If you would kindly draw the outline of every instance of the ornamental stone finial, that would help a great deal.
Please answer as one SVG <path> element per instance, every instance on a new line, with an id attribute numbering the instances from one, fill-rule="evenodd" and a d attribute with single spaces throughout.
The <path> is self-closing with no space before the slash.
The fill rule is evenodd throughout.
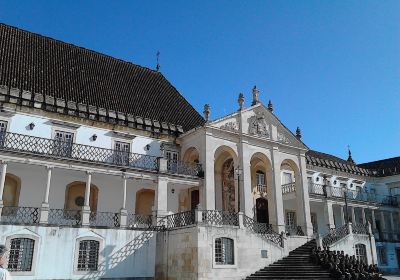
<path id="1" fill-rule="evenodd" d="M 259 100 L 259 93 L 260 93 L 258 89 L 257 90 L 256 86 L 254 86 L 252 91 L 253 95 L 252 107 L 253 106 L 259 103 L 260 103 Z"/>
<path id="2" fill-rule="evenodd" d="M 268 109 L 272 114 L 273 110 L 273 105 L 271 100 L 270 99 L 268 105 Z"/>
<path id="3" fill-rule="evenodd" d="M 348 157 L 347 161 L 351 163 L 355 164 L 355 162 L 352 157 L 352 152 L 351 154 L 350 146 L 348 146 Z"/>
<path id="4" fill-rule="evenodd" d="M 301 131 L 299 127 L 297 127 L 296 132 L 296 138 L 300 140 L 302 136 L 301 133 Z"/>
<path id="5" fill-rule="evenodd" d="M 205 104 L 204 107 L 204 112 L 203 110 L 204 116 L 204 117 L 207 123 L 209 121 L 209 117 L 211 112 L 210 110 L 210 106 L 209 104 Z"/>
<path id="6" fill-rule="evenodd" d="M 243 109 L 244 99 L 244 94 L 242 93 L 240 93 L 238 98 L 239 110 L 242 110 Z"/>

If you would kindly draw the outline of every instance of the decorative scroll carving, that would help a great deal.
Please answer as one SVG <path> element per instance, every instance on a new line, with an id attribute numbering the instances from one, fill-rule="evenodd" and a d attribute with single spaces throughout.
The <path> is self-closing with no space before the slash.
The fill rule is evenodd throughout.
<path id="1" fill-rule="evenodd" d="M 236 122 L 234 121 L 230 121 L 232 122 L 228 122 L 221 126 L 219 127 L 222 129 L 230 131 L 237 132 L 238 130 L 238 126 Z"/>
<path id="2" fill-rule="evenodd" d="M 288 144 L 291 142 L 287 136 L 281 132 L 278 132 L 277 139 L 278 137 L 278 141 L 283 143 Z"/>
<path id="3" fill-rule="evenodd" d="M 262 113 L 256 112 L 256 115 L 249 118 L 249 134 L 252 135 L 256 135 L 269 138 L 270 136 L 269 126 L 266 120 L 266 118 Z"/>

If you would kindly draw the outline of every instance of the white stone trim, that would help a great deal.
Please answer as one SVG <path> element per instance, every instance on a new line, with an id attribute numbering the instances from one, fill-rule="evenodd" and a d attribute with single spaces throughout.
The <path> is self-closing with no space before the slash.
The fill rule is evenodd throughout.
<path id="1" fill-rule="evenodd" d="M 73 266 L 72 271 L 73 269 L 73 274 L 80 275 L 84 275 L 92 272 L 94 271 L 78 271 L 77 266 L 78 266 L 79 250 L 79 243 L 82 241 L 87 240 L 91 240 L 98 241 L 99 243 L 98 265 L 98 270 L 104 260 L 103 253 L 102 253 L 104 249 L 104 239 L 98 235 L 91 231 L 83 235 L 78 236 L 75 241 L 74 252 L 74 257 Z"/>
<path id="2" fill-rule="evenodd" d="M 238 266 L 238 261 L 239 259 L 237 253 L 237 241 L 236 237 L 234 237 L 228 234 L 227 235 L 221 234 L 217 234 L 212 237 L 212 260 L 212 264 L 213 268 L 218 269 L 228 269 L 237 268 Z M 234 254 L 234 264 L 232 265 L 225 265 L 217 264 L 215 260 L 215 240 L 218 238 L 228 238 L 233 240 Z"/>

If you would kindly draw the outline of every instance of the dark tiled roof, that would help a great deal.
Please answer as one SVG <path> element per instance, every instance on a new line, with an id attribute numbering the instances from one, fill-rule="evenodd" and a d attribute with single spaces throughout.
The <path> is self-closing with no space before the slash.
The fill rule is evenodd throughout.
<path id="1" fill-rule="evenodd" d="M 386 159 L 365 163 L 359 165 L 360 167 L 372 170 L 373 171 L 375 176 L 379 176 L 380 177 L 396 175 L 400 174 L 400 157 L 396 157 L 392 158 Z"/>
<path id="2" fill-rule="evenodd" d="M 185 131 L 204 123 L 204 119 L 159 72 L 86 49 L 26 31 L 0 23 L 0 85 L 63 99 L 67 105 L 69 101 L 86 104 L 135 116 L 182 126 Z"/>
<path id="3" fill-rule="evenodd" d="M 353 174 L 368 176 L 370 177 L 371 173 L 368 169 L 362 168 L 351 162 L 347 161 L 335 156 L 313 150 L 309 150 L 306 154 L 306 158 L 307 164 L 323 167 Z"/>

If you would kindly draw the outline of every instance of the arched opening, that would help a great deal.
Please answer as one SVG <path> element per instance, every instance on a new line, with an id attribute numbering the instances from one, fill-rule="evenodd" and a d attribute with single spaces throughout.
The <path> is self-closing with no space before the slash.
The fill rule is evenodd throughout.
<path id="1" fill-rule="evenodd" d="M 80 210 L 84 206 L 85 196 L 86 182 L 74 182 L 66 186 L 65 206 L 63 207 L 68 210 Z M 95 212 L 97 211 L 98 193 L 98 187 L 92 184 L 90 188 L 90 194 L 89 203 L 91 211 Z"/>
<path id="2" fill-rule="evenodd" d="M 269 224 L 268 202 L 268 201 L 269 200 L 259 197 L 261 198 L 256 199 L 256 212 L 257 222 L 261 223 L 265 223 Z"/>
<path id="3" fill-rule="evenodd" d="M 224 146 L 220 146 L 215 153 L 215 161 L 214 170 L 216 201 L 216 209 L 220 209 L 224 211 L 237 212 L 238 206 L 238 200 L 237 183 L 235 179 L 236 154 L 231 148 Z"/>
<path id="4" fill-rule="evenodd" d="M 255 153 L 252 157 L 250 161 L 251 171 L 251 184 L 253 196 L 254 209 L 254 216 L 257 221 L 264 223 L 269 222 L 269 214 L 268 205 L 269 193 L 268 188 L 272 188 L 272 169 L 270 161 L 264 154 L 260 153 Z"/>
<path id="5" fill-rule="evenodd" d="M 183 156 L 183 160 L 184 162 L 199 163 L 199 153 L 197 149 L 193 147 L 187 149 L 184 154 Z"/>
<path id="6" fill-rule="evenodd" d="M 3 202 L 4 206 L 18 206 L 19 202 L 19 198 L 21 185 L 21 181 L 20 178 L 12 174 L 7 173 L 9 174 L 6 174 L 5 183 L 3 193 Z"/>
<path id="7" fill-rule="evenodd" d="M 155 196 L 155 191 L 151 189 L 142 189 L 136 193 L 136 198 L 135 213 L 141 215 L 152 215 L 152 208 L 154 204 Z"/>

